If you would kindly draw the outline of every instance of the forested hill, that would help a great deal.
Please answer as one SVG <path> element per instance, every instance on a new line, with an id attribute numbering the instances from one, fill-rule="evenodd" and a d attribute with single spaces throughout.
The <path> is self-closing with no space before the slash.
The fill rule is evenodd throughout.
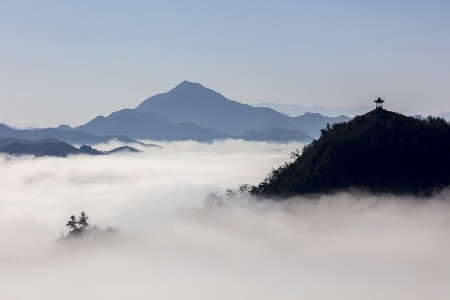
<path id="1" fill-rule="evenodd" d="M 443 119 L 430 117 L 423 120 L 405 116 L 382 109 L 376 109 L 345 123 L 338 123 L 323 129 L 320 138 L 305 147 L 302 152 L 297 154 L 295 161 L 273 170 L 262 183 L 253 188 L 253 194 L 287 196 L 311 193 L 324 193 L 355 188 L 378 192 L 418 194 L 428 194 L 435 189 L 450 185 L 450 124 Z"/>

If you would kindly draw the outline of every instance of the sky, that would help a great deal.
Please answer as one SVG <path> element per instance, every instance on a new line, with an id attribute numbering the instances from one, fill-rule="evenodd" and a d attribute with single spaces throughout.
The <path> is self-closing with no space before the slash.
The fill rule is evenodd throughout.
<path id="1" fill-rule="evenodd" d="M 350 107 L 373 104 L 373 100 L 380 97 L 386 100 L 385 108 L 395 111 L 404 107 L 414 107 L 419 113 L 434 114 L 450 111 L 450 35 L 450 2 L 442 0 L 420 1 L 415 0 L 373 1 L 275 1 L 170 1 L 124 1 L 108 0 L 86 1 L 17 0 L 0 2 L 0 102 L 1 106 L 0 121 L 14 126 L 56 126 L 60 124 L 81 125 L 99 115 L 107 115 L 116 110 L 135 107 L 148 97 L 168 91 L 184 80 L 197 82 L 222 94 L 230 99 L 245 103 L 273 102 L 305 106 Z"/>
<path id="2" fill-rule="evenodd" d="M 343 193 L 319 197 L 313 201 L 297 198 L 282 202 L 241 198 L 225 200 L 225 206 L 210 209 L 205 204 L 206 194 L 214 191 L 223 196 L 226 188 L 236 188 L 242 183 L 258 184 L 272 168 L 289 161 L 289 152 L 303 145 L 297 143 L 283 144 L 226 140 L 209 144 L 187 141 L 162 144 L 163 148 L 136 146 L 145 152 L 102 156 L 44 157 L 40 158 L 0 156 L 0 265 L 1 299 L 160 299 L 312 299 L 376 300 L 380 299 L 445 300 L 450 297 L 450 280 L 449 189 L 427 200 L 387 195 L 374 196 L 363 192 Z M 89 223 L 103 230 L 109 226 L 119 228 L 119 234 L 103 238 L 58 242 L 58 238 L 69 231 L 65 226 L 71 215 L 79 216 L 82 210 L 87 214 Z M 117 142 L 96 147 L 105 150 L 121 145 Z"/>

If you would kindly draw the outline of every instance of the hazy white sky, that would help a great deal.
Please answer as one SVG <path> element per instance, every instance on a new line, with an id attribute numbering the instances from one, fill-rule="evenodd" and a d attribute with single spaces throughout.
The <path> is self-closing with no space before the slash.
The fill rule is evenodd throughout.
<path id="1" fill-rule="evenodd" d="M 61 123 L 79 125 L 99 115 L 105 115 L 122 108 L 135 107 L 146 98 L 158 93 L 165 92 L 184 80 L 198 82 L 221 93 L 228 98 L 244 103 L 274 101 L 280 103 L 306 106 L 321 105 L 332 107 L 371 105 L 373 100 L 380 96 L 386 99 L 386 108 L 394 110 L 407 106 L 413 106 L 427 113 L 450 111 L 449 97 L 450 93 L 450 2 L 442 0 L 420 1 L 287 1 L 233 1 L 120 1 L 108 0 L 86 1 L 17 0 L 0 2 L 0 101 L 1 106 L 0 121 L 15 125 L 57 125 Z"/>

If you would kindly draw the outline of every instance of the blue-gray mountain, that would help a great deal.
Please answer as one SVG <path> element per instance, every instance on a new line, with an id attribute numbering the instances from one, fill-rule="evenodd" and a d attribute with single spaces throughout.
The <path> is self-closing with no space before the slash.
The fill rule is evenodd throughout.
<path id="1" fill-rule="evenodd" d="M 6 153 L 12 155 L 32 155 L 36 157 L 49 156 L 65 157 L 69 155 L 85 154 L 90 155 L 100 155 L 111 154 L 121 152 L 140 152 L 137 149 L 127 146 L 120 147 L 106 152 L 98 151 L 90 146 L 84 145 L 78 148 L 66 143 L 53 138 L 46 138 L 39 140 L 26 140 L 15 138 L 0 138 L 0 153 Z"/>
<path id="2" fill-rule="evenodd" d="M 136 139 L 169 140 L 186 140 L 209 141 L 221 138 L 228 138 L 229 135 L 205 128 L 191 122 L 185 122 L 175 123 L 162 116 L 149 112 L 146 113 L 130 109 L 125 109 L 112 113 L 107 117 L 99 116 L 84 125 L 78 127 L 75 129 L 88 133 L 98 135 L 124 135 Z"/>
<path id="3" fill-rule="evenodd" d="M 197 83 L 185 81 L 166 93 L 159 94 L 147 99 L 134 109 L 126 109 L 112 113 L 107 117 L 100 116 L 75 129 L 88 133 L 99 135 L 125 135 L 131 138 L 140 139 L 167 140 L 189 140 L 208 141 L 216 139 L 230 138 L 241 138 L 249 140 L 259 140 L 286 141 L 290 140 L 309 141 L 320 135 L 320 130 L 329 124 L 347 121 L 351 119 L 345 116 L 333 117 L 325 117 L 319 114 L 306 114 L 293 118 L 269 108 L 258 108 L 227 99 L 222 95 Z"/>
<path id="4" fill-rule="evenodd" d="M 13 155 L 32 155 L 37 157 L 46 156 L 51 156 L 66 157 L 67 155 L 82 154 L 97 155 L 103 153 L 96 150 L 89 146 L 84 145 L 79 148 L 77 148 L 67 143 L 51 138 L 46 138 L 41 140 L 35 141 L 24 140 L 13 138 L 8 138 L 4 139 L 0 139 L 0 153 L 7 153 Z"/>
<path id="5" fill-rule="evenodd" d="M 344 115 L 352 117 L 364 114 L 369 111 L 373 108 L 372 106 L 364 105 L 356 107 L 342 108 L 331 108 L 323 106 L 318 106 L 306 107 L 293 104 L 289 105 L 274 103 L 276 102 L 264 102 L 260 103 L 249 103 L 249 105 L 256 107 L 268 107 L 292 117 L 298 116 L 307 113 L 317 113 L 328 116 L 337 116 Z"/>
<path id="6" fill-rule="evenodd" d="M 345 108 L 341 107 L 335 108 L 328 107 L 315 105 L 311 107 L 307 107 L 301 106 L 294 104 L 288 105 L 280 104 L 273 102 L 265 102 L 261 103 L 249 103 L 249 105 L 256 107 L 268 107 L 292 117 L 298 116 L 307 113 L 318 113 L 322 115 L 331 116 L 337 116 L 344 115 L 352 117 L 352 118 L 358 115 L 362 115 L 373 109 L 373 105 L 363 105 L 355 107 L 349 107 Z M 404 107 L 397 110 L 401 114 L 409 116 L 413 116 L 420 115 L 419 110 L 415 108 L 411 107 Z M 444 113 L 437 116 L 442 117 L 449 119 L 450 113 Z"/>
<path id="7" fill-rule="evenodd" d="M 62 125 L 57 128 L 33 129 L 25 129 L 23 130 L 11 128 L 3 124 L 0 124 L 0 138 L 16 138 L 29 141 L 35 141 L 47 138 L 53 138 L 66 143 L 78 145 L 87 144 L 93 144 L 106 143 L 111 140 L 117 140 L 126 143 L 139 143 L 125 136 L 118 136 L 108 135 L 100 136 L 82 132 L 72 129 L 70 126 Z"/>

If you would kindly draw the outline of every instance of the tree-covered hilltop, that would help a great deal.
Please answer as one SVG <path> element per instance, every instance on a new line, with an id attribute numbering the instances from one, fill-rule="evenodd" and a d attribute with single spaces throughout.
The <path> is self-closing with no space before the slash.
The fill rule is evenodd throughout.
<path id="1" fill-rule="evenodd" d="M 429 194 L 433 189 L 445 187 L 450 184 L 450 124 L 441 118 L 429 117 L 423 120 L 405 116 L 382 109 L 376 109 L 345 123 L 337 123 L 322 130 L 320 138 L 305 146 L 301 153 L 294 153 L 295 160 L 273 170 L 262 183 L 252 189 L 253 194 L 267 196 L 271 195 L 284 196 L 312 193 L 325 193 L 354 188 L 378 192 L 421 194 Z"/>

